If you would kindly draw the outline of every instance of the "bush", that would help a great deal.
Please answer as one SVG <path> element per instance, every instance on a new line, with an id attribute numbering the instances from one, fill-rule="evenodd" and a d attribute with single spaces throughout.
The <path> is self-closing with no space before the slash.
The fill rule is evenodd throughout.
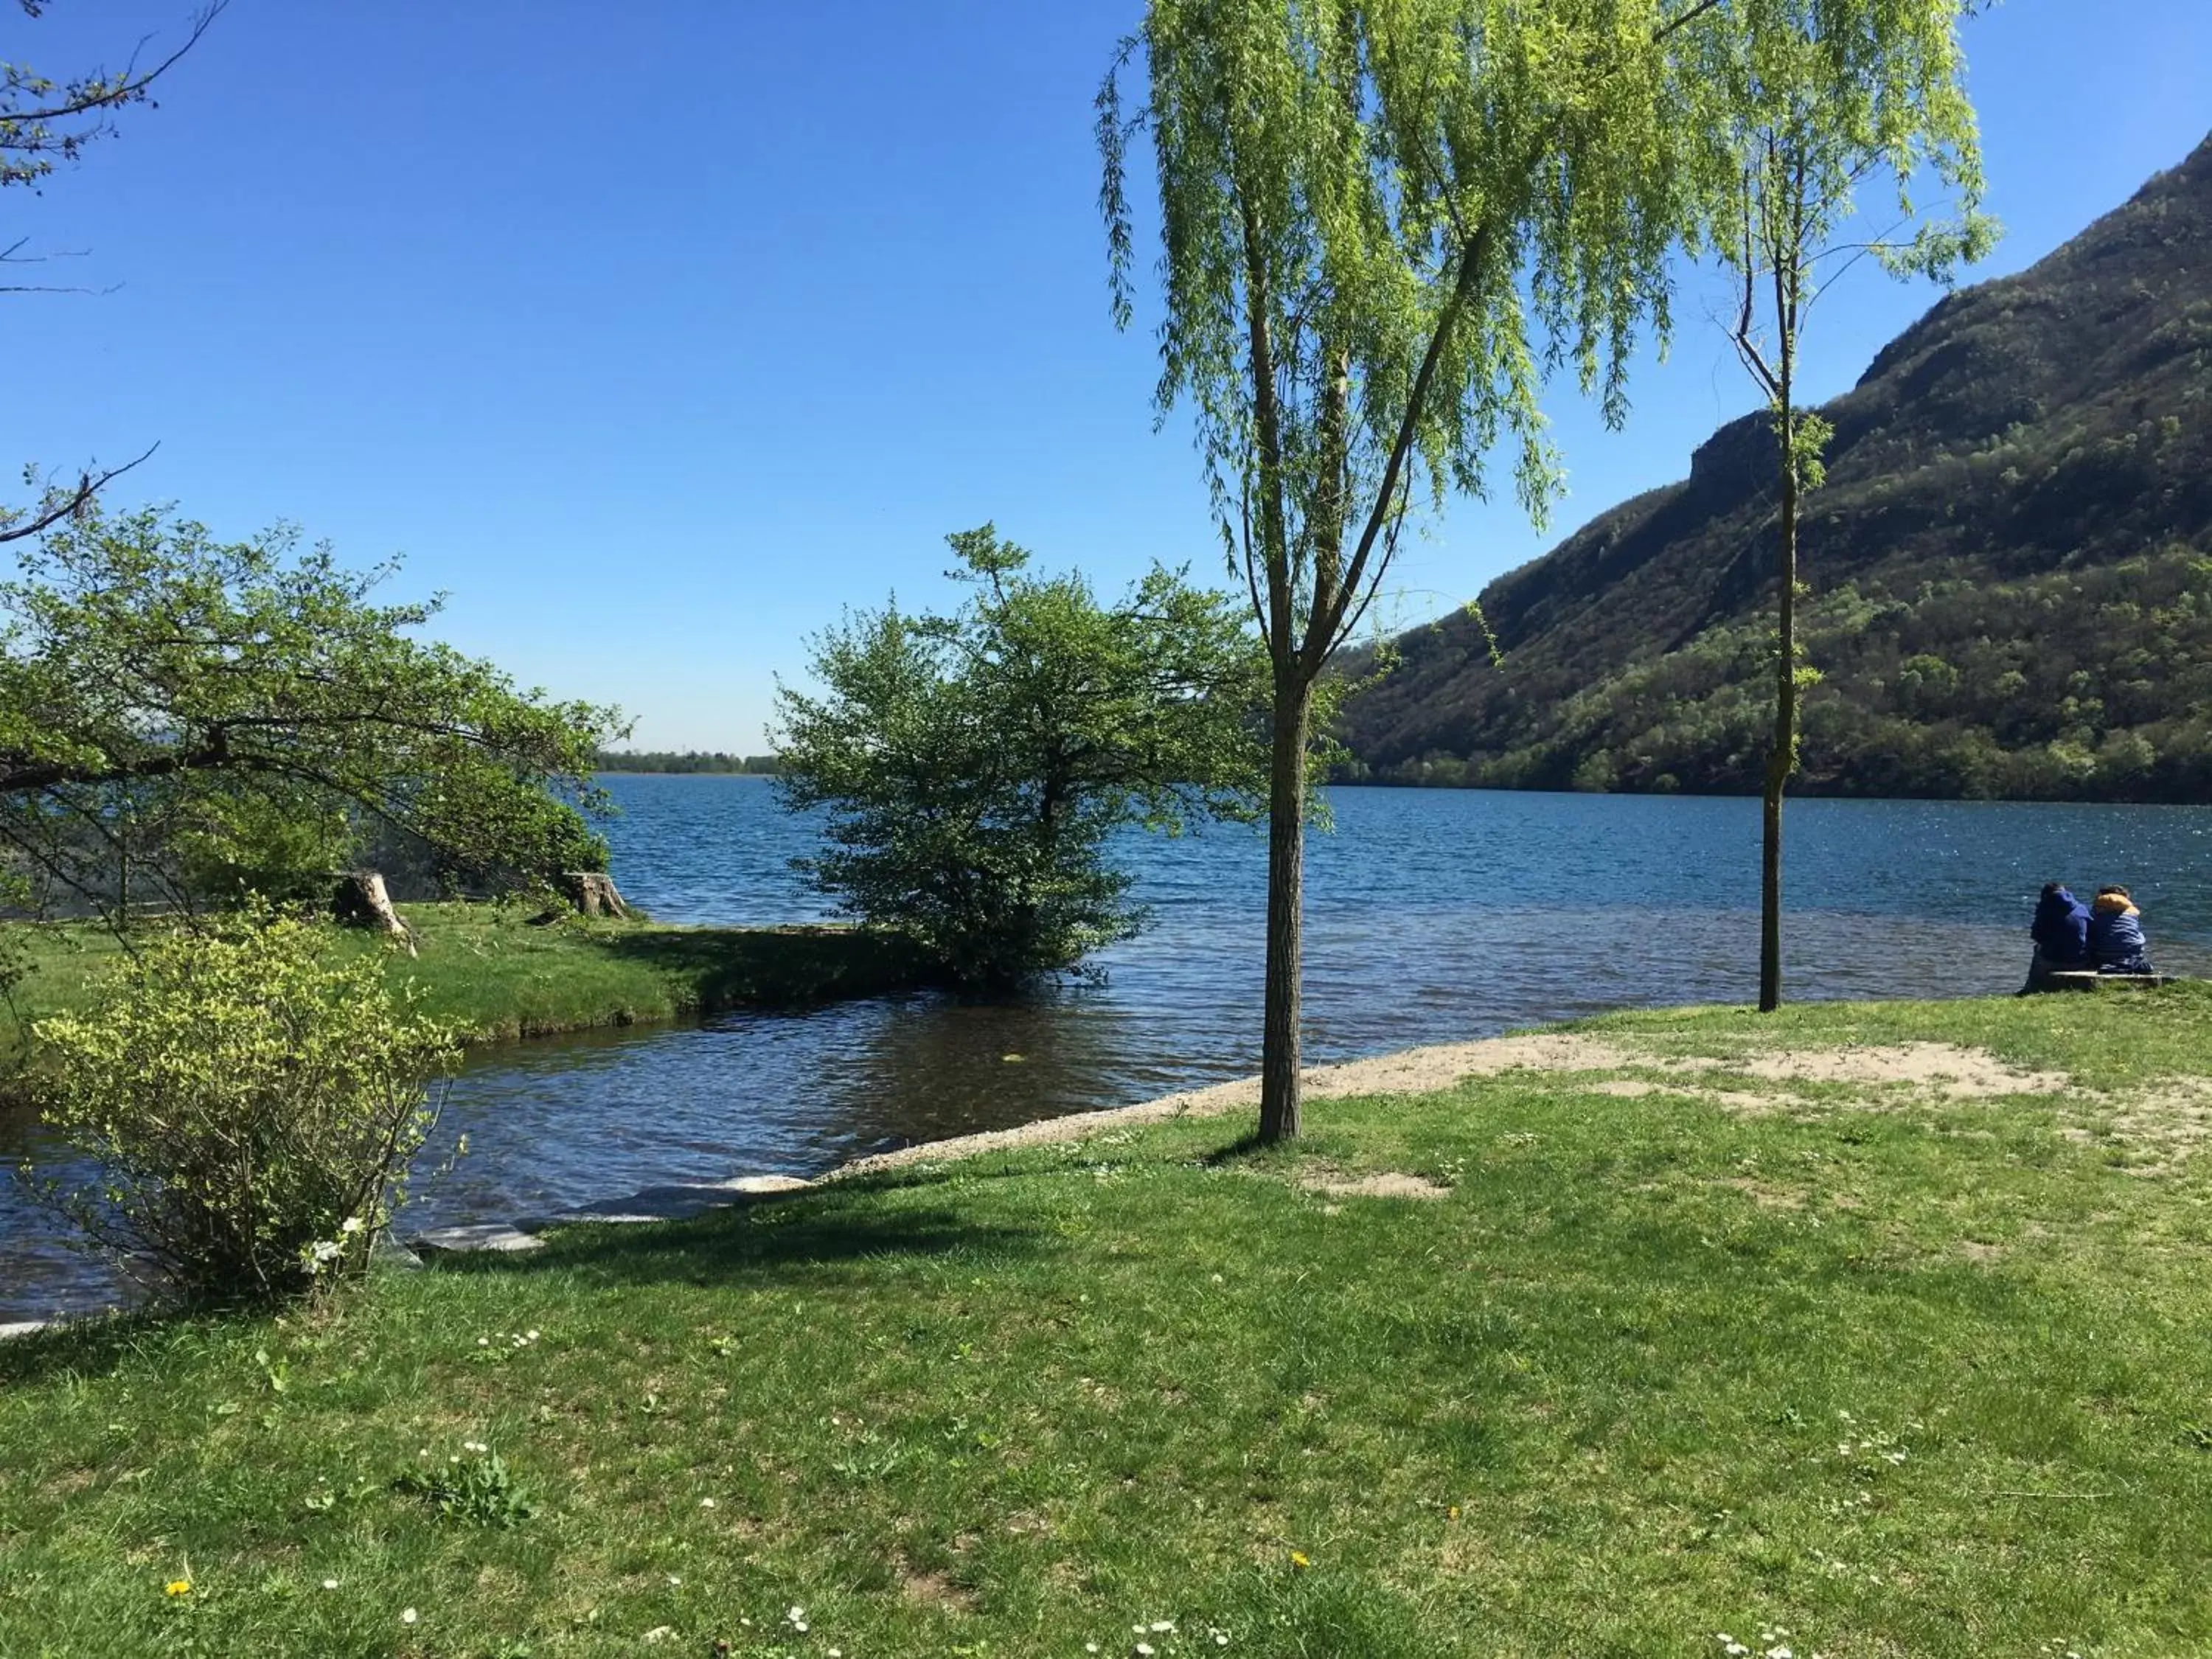
<path id="1" fill-rule="evenodd" d="M 824 811 L 824 850 L 798 866 L 849 915 L 903 933 L 956 982 L 988 989 L 1074 967 L 1091 951 L 1136 933 L 1144 917 L 1108 852 L 1116 833 L 1139 824 L 1170 830 L 1211 816 L 1248 816 L 1265 796 L 1267 659 L 1237 600 L 1191 587 L 1178 574 L 1157 567 L 1116 605 L 1102 605 L 1081 577 L 1027 574 L 1028 554 L 986 526 L 950 537 L 969 598 L 952 615 L 859 612 L 813 641 L 810 672 L 821 694 L 779 689 L 780 793 L 791 808 Z"/>
<path id="2" fill-rule="evenodd" d="M 325 952 L 325 929 L 255 908 L 211 929 L 171 933 L 122 963 L 91 1011 L 39 1021 L 35 1033 L 54 1067 L 41 1088 L 44 1120 L 103 1169 L 100 1186 L 70 1193 L 49 1183 L 45 1194 L 97 1244 L 118 1249 L 190 1301 L 270 1297 L 360 1270 L 401 1196 L 400 1177 L 435 1120 L 426 1085 L 450 1069 L 457 1054 L 450 1030 L 395 1003 L 374 957 L 333 957 Z"/>
<path id="3" fill-rule="evenodd" d="M 333 873 L 349 865 L 356 835 L 345 815 L 304 799 L 284 799 L 243 792 L 210 799 L 197 822 L 176 833 L 171 852 L 177 866 L 176 881 L 183 894 L 203 904 L 234 904 L 257 895 L 275 901 L 328 898 Z"/>

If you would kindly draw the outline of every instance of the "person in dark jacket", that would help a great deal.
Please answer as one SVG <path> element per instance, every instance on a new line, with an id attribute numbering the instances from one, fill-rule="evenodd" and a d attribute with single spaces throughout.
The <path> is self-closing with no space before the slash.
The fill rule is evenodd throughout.
<path id="1" fill-rule="evenodd" d="M 2050 882 L 2044 886 L 2030 932 L 2035 947 L 2025 993 L 2045 988 L 2049 974 L 2057 971 L 2084 971 L 2092 966 L 2088 940 L 2092 913 L 2062 883 Z"/>
<path id="2" fill-rule="evenodd" d="M 2092 906 L 2088 933 L 2090 953 L 2099 973 L 2123 975 L 2149 975 L 2154 972 L 2148 955 L 2148 944 L 2138 911 L 2125 887 L 2110 886 L 2100 889 Z"/>

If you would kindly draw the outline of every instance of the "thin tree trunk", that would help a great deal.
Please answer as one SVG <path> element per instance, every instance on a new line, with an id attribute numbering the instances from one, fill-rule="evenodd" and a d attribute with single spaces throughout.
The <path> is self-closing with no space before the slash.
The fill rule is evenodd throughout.
<path id="1" fill-rule="evenodd" d="M 1312 686 L 1293 670 L 1279 669 L 1276 679 L 1269 805 L 1269 854 L 1260 1139 L 1267 1145 L 1294 1139 L 1301 1133 L 1301 979 L 1304 814 Z"/>
<path id="2" fill-rule="evenodd" d="M 1786 382 L 1779 425 L 1783 461 L 1779 522 L 1778 653 L 1775 726 L 1765 772 L 1763 801 L 1762 908 L 1759 1011 L 1774 1012 L 1782 1002 L 1781 927 L 1784 796 L 1796 763 L 1798 686 L 1795 625 L 1797 573 L 1798 489 L 1793 416 Z"/>

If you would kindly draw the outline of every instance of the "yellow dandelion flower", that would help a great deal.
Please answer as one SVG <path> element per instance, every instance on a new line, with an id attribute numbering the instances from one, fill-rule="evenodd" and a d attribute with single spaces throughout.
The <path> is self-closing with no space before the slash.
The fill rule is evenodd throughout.
<path id="1" fill-rule="evenodd" d="M 189 1580 L 182 1578 L 167 1583 L 165 1588 L 165 1593 L 171 1597 L 185 1595 L 191 1593 L 192 1587 Z"/>
<path id="2" fill-rule="evenodd" d="M 1306 1569 L 1310 1567 L 1312 1564 L 1309 1557 L 1301 1551 L 1292 1550 L 1288 1556 L 1293 1569 Z"/>

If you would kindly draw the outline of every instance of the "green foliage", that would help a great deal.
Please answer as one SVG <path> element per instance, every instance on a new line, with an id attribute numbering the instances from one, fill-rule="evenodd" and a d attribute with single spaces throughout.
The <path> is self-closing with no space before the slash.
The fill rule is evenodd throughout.
<path id="1" fill-rule="evenodd" d="M 476 884 L 517 887 L 570 868 L 604 868 L 605 848 L 580 813 L 601 805 L 589 769 L 605 738 L 622 730 L 616 711 L 519 690 L 495 667 L 410 635 L 435 616 L 436 604 L 379 606 L 368 596 L 390 570 L 345 571 L 325 546 L 301 551 L 296 533 L 283 527 L 242 544 L 217 544 L 203 526 L 149 509 L 112 519 L 89 509 L 21 556 L 19 579 L 0 585 L 0 854 L 46 888 L 119 908 L 133 898 L 227 897 L 258 867 L 288 878 L 343 845 L 338 817 L 356 829 L 383 828 L 426 848 L 436 865 Z"/>
<path id="2" fill-rule="evenodd" d="M 897 935 L 835 926 L 726 929 L 566 917 L 555 925 L 533 925 L 530 904 L 436 903 L 399 906 L 420 955 L 390 951 L 381 935 L 363 929 L 336 928 L 327 943 L 333 954 L 362 956 L 377 965 L 392 993 L 472 1045 L 602 1027 L 623 1027 L 696 1017 L 740 1006 L 796 1006 L 909 989 L 930 976 L 918 952 Z M 137 946 L 141 929 L 117 932 L 89 923 L 0 923 L 0 966 L 13 961 L 23 976 L 10 995 L 0 977 L 0 1103 L 16 1092 L 20 1061 L 36 1059 L 30 1028 L 40 1018 L 60 1013 L 88 1014 L 105 995 L 104 977 Z"/>
<path id="3" fill-rule="evenodd" d="M 1133 314 L 1134 231 L 1127 185 L 1129 142 L 1150 134 L 1162 229 L 1159 415 L 1181 406 L 1194 422 L 1224 551 L 1251 598 L 1274 672 L 1261 1136 L 1271 1143 L 1298 1133 L 1301 866 L 1311 692 L 1379 595 L 1417 500 L 1440 507 L 1449 490 L 1483 495 L 1492 450 L 1510 449 L 1519 499 L 1539 519 L 1562 482 L 1539 401 L 1545 378 L 1566 365 L 1615 424 L 1626 415 L 1625 367 L 1641 330 L 1667 334 L 1669 252 L 1711 215 L 1711 169 L 1697 167 L 1707 89 L 1681 36 L 1735 22 L 1710 3 L 1674 10 L 1656 0 L 1501 4 L 1484 0 L 1151 0 L 1099 92 L 1097 124 L 1115 315 L 1126 326 Z M 1121 76 L 1141 53 L 1148 95 L 1125 116 Z"/>
<path id="4" fill-rule="evenodd" d="M 2199 802 L 2212 790 L 2212 589 L 2203 558 L 2178 548 L 2154 556 L 2003 582 L 1961 574 L 1900 597 L 1878 584 L 1848 583 L 1814 599 L 1800 617 L 1807 650 L 1826 665 L 1806 695 L 1802 790 L 1815 794 Z M 1756 791 L 1768 705 L 1757 694 L 1771 663 L 1771 620 L 1750 617 L 1712 625 L 1680 648 L 1601 676 L 1547 712 L 1540 737 L 1470 763 L 1449 781 L 1414 761 L 1381 769 L 1380 781 L 1559 787 L 1599 755 L 1613 768 L 1617 789 L 1659 790 L 1663 775 L 1697 793 Z"/>
<path id="5" fill-rule="evenodd" d="M 1725 201 L 1715 238 L 1741 293 L 1732 343 L 1770 403 L 1778 471 L 1773 726 L 1764 771 L 1760 1010 L 1771 1013 L 1782 1000 L 1782 801 L 1802 763 L 1802 693 L 1811 684 L 1796 625 L 1803 496 L 1825 483 L 1825 453 L 1833 427 L 1801 409 L 1796 372 L 1806 314 L 1839 270 L 1823 274 L 1822 262 L 1871 252 L 1903 275 L 1917 271 L 1948 282 L 1952 259 L 1977 257 L 1993 234 L 1977 214 L 1980 167 L 1957 29 L 1972 0 L 1948 0 L 1903 9 L 1839 6 L 1828 0 L 1784 0 L 1747 33 L 1704 33 L 1729 109 L 1705 129 L 1741 185 Z M 1929 226 L 1903 248 L 1892 242 L 1894 231 L 1851 246 L 1835 241 L 1866 176 L 1885 167 L 1893 173 L 1903 224 L 1915 217 L 1908 191 L 1924 171 L 1966 198 L 1955 228 Z"/>
<path id="6" fill-rule="evenodd" d="M 181 889 L 195 897 L 214 902 L 236 902 L 253 895 L 274 898 L 327 898 L 330 875 L 349 865 L 358 836 L 344 811 L 255 790 L 249 782 L 224 794 L 210 793 L 200 801 L 198 818 L 174 830 L 167 846 Z"/>
<path id="7" fill-rule="evenodd" d="M 1130 120 L 1114 78 L 1101 94 L 1099 123 L 1117 314 L 1129 316 L 1135 252 L 1123 182 L 1127 140 L 1149 131 L 1159 185 L 1164 307 L 1159 404 L 1187 404 L 1195 418 L 1224 538 L 1279 591 L 1317 666 L 1388 560 L 1374 531 L 1397 520 L 1413 495 L 1484 491 L 1490 451 L 1510 441 L 1521 498 L 1538 514 L 1560 483 L 1537 400 L 1544 369 L 1567 362 L 1615 419 L 1625 412 L 1623 368 L 1638 326 L 1666 320 L 1666 251 L 1686 225 L 1681 141 L 1698 99 L 1662 4 L 1495 6 L 1470 0 L 1399 0 L 1382 7 L 1310 0 L 1153 0 L 1131 46 L 1149 68 L 1149 99 Z"/>
<path id="8" fill-rule="evenodd" d="M 101 1185 L 88 1191 L 40 1190 L 95 1243 L 117 1249 L 190 1301 L 267 1297 L 361 1270 L 401 1196 L 401 1177 L 434 1121 L 424 1085 L 454 1061 L 451 1031 L 392 997 L 375 959 L 331 954 L 327 928 L 256 911 L 204 931 L 177 931 L 125 958 L 88 1012 L 40 1020 L 34 1035 L 55 1062 L 39 1079 L 43 1120 L 102 1168 Z"/>
<path id="9" fill-rule="evenodd" d="M 949 537 L 969 598 L 951 614 L 908 616 L 895 607 L 851 616 L 815 641 L 810 669 L 822 695 L 779 688 L 780 788 L 793 807 L 828 809 L 827 851 L 801 866 L 817 885 L 862 919 L 902 930 L 959 982 L 991 986 L 1069 968 L 1097 947 L 1134 932 L 1142 918 L 1126 899 L 1129 878 L 1106 859 L 1109 836 L 1132 823 L 1175 833 L 1194 817 L 1243 814 L 1261 783 L 1266 662 L 1230 598 L 1194 588 L 1158 566 L 1115 606 L 1102 606 L 1080 576 L 1028 574 L 1029 555 L 987 526 Z"/>
<path id="10" fill-rule="evenodd" d="M 470 1443 L 462 1453 L 450 1455 L 443 1467 L 404 1471 L 393 1483 L 395 1490 L 425 1502 L 443 1519 L 464 1525 L 508 1529 L 532 1517 L 536 1510 L 519 1487 L 502 1456 L 480 1443 Z"/>

